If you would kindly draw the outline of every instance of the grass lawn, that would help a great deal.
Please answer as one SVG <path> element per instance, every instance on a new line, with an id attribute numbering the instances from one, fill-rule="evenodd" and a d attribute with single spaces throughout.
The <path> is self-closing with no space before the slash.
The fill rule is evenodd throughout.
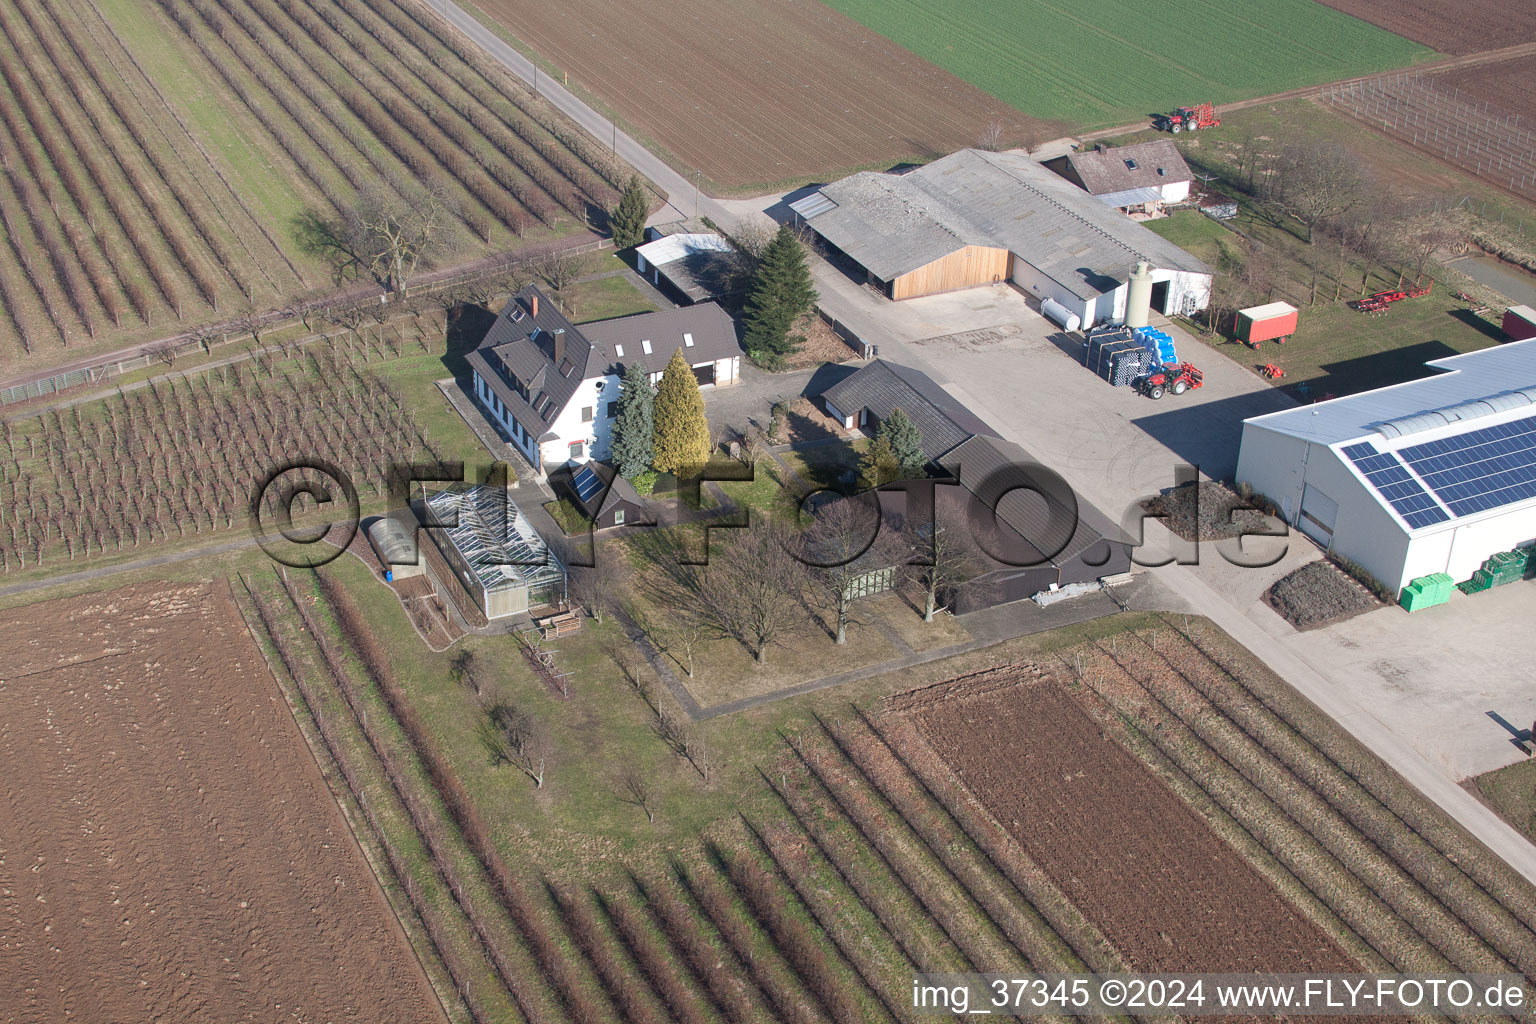
<path id="1" fill-rule="evenodd" d="M 860 459 L 871 443 L 866 437 L 855 440 L 838 440 L 814 443 L 777 454 L 786 465 L 808 483 L 817 488 L 832 488 L 842 485 L 844 475 L 851 470 L 857 474 Z"/>
<path id="2" fill-rule="evenodd" d="M 572 673 L 569 700 L 552 693 L 534 678 L 512 637 L 467 637 L 448 652 L 435 655 L 420 642 L 394 595 L 355 558 L 346 555 L 321 570 L 342 582 L 365 614 L 394 671 L 511 856 L 538 850 L 539 870 L 557 875 L 616 868 L 615 860 L 659 858 L 705 832 L 714 821 L 729 814 L 773 809 L 773 801 L 756 770 L 781 750 L 782 735 L 799 730 L 814 712 L 833 717 L 846 714 L 850 701 L 867 705 L 882 695 L 1116 631 L 1138 616 L 1118 616 L 1036 636 L 689 726 L 706 743 L 715 767 L 707 783 L 657 732 L 650 700 L 672 715 L 677 706 L 648 666 L 644 667 L 610 615 L 601 626 L 584 619 L 582 632 L 559 640 L 558 665 Z M 772 649 L 766 668 L 754 670 L 747 655 L 721 647 L 698 661 L 695 691 L 702 703 L 761 690 L 785 679 L 814 677 L 894 655 L 896 650 L 869 626 L 853 626 L 848 646 L 839 651 L 825 633 L 804 636 L 805 650 Z M 510 766 L 492 764 L 481 734 L 484 715 L 470 687 L 453 682 L 448 662 L 460 650 L 471 651 L 482 692 L 510 703 L 539 720 L 550 732 L 557 754 L 541 790 Z M 638 808 L 621 800 L 614 778 L 623 768 L 633 766 L 653 781 L 660 814 L 652 826 Z M 613 657 L 618 651 L 645 691 L 631 683 Z"/>
<path id="3" fill-rule="evenodd" d="M 1030 115 L 1093 127 L 1116 124 L 1182 105 L 1205 101 L 1224 102 L 1410 65 L 1432 58 L 1433 51 L 1310 0 L 1274 0 L 1238 6 L 1216 0 L 1171 0 L 1158 6 L 1155 20 L 1138 0 L 1102 0 L 1089 9 L 1060 0 L 1045 0 L 1004 10 L 987 0 L 961 0 L 939 5 L 910 0 L 828 0 L 831 7 Z"/>
<path id="4" fill-rule="evenodd" d="M 1269 362 L 1281 366 L 1286 376 L 1275 383 L 1288 388 L 1304 382 L 1312 397 L 1349 394 L 1433 374 L 1422 365 L 1428 360 L 1487 347 L 1499 343 L 1491 328 L 1465 313 L 1465 305 L 1439 286 L 1430 295 L 1393 304 L 1387 315 L 1375 318 L 1353 311 L 1342 303 L 1323 303 L 1312 307 L 1302 306 L 1297 334 L 1283 347 L 1266 341 L 1257 352 L 1229 339 L 1211 339 L 1212 346 L 1235 361 L 1256 370 Z"/>
<path id="5" fill-rule="evenodd" d="M 1239 239 L 1219 222 L 1195 210 L 1179 210 L 1164 218 L 1143 222 L 1143 226 L 1182 248 L 1214 268 L 1219 267 L 1224 254 L 1239 244 Z"/>
<path id="6" fill-rule="evenodd" d="M 567 300 L 574 322 L 585 323 L 656 310 L 657 306 L 626 277 L 622 275 L 581 282 L 567 290 Z"/>
<path id="7" fill-rule="evenodd" d="M 1536 840 L 1536 759 L 1529 759 L 1477 777 L 1474 781 L 1477 791 L 1488 804 L 1507 822 L 1532 840 Z"/>

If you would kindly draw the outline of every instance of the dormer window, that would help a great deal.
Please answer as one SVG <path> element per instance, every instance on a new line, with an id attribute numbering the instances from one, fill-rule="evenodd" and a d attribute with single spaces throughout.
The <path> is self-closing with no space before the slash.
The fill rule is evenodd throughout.
<path id="1" fill-rule="evenodd" d="M 641 344 L 643 353 L 648 355 L 652 353 L 652 348 L 650 340 L 642 340 Z"/>

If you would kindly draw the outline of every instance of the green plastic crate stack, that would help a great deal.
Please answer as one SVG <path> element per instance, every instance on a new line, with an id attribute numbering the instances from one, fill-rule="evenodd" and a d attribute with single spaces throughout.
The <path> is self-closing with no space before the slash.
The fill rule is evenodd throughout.
<path id="1" fill-rule="evenodd" d="M 1411 613 L 1448 602 L 1454 583 L 1453 578 L 1443 572 L 1416 578 L 1404 587 L 1399 599 L 1401 606 Z"/>
<path id="2" fill-rule="evenodd" d="M 1500 552 L 1490 556 L 1474 574 L 1472 578 L 1457 587 L 1464 593 L 1477 593 L 1494 587 L 1521 580 L 1524 576 L 1530 556 L 1524 548 L 1512 551 Z"/>

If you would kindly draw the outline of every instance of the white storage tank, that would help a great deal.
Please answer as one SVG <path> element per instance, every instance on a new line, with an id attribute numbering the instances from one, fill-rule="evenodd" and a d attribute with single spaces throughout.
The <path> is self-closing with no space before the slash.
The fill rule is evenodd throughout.
<path id="1" fill-rule="evenodd" d="M 1042 302 L 1041 311 L 1046 317 L 1069 332 L 1077 331 L 1081 326 L 1081 320 L 1078 315 L 1070 311 L 1067 307 L 1053 299 L 1047 298 Z"/>
<path id="2" fill-rule="evenodd" d="M 1153 282 L 1150 264 L 1146 261 L 1138 261 L 1130 274 L 1128 295 L 1125 319 L 1126 327 L 1139 328 L 1149 326 L 1150 310 Z"/>

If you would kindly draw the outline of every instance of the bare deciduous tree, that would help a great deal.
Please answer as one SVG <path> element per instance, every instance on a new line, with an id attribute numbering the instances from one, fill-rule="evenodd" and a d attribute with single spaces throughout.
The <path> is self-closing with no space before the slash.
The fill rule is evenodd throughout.
<path id="1" fill-rule="evenodd" d="M 696 575 L 695 591 L 700 610 L 722 633 L 741 642 L 760 664 L 765 662 L 769 646 L 782 643 L 788 633 L 797 626 L 797 611 L 805 584 L 805 567 L 792 553 L 783 527 L 764 517 L 755 517 L 752 526 L 741 530 Z"/>
<path id="2" fill-rule="evenodd" d="M 422 263 L 430 262 L 442 246 L 441 236 L 447 219 L 446 194 L 439 188 L 425 188 L 407 200 L 382 189 L 365 189 L 359 193 L 354 203 L 342 212 L 342 217 L 325 244 L 392 292 L 403 291 L 409 278 Z"/>
<path id="3" fill-rule="evenodd" d="M 940 599 L 949 597 L 960 586 L 981 572 L 982 564 L 966 540 L 963 531 L 948 529 L 935 522 L 908 528 L 908 538 L 920 560 L 929 563 L 913 565 L 910 569 L 913 578 L 922 589 L 924 600 L 924 621 L 931 622 L 939 608 Z"/>
<path id="4" fill-rule="evenodd" d="M 1345 214 L 1362 202 L 1366 192 L 1367 180 L 1357 156 L 1342 146 L 1325 143 L 1307 143 L 1288 146 L 1281 154 L 1266 190 L 1266 201 L 1277 210 L 1301 223 L 1306 228 L 1308 244 L 1314 242 L 1314 230 L 1324 221 Z"/>
<path id="5" fill-rule="evenodd" d="M 588 259 L 585 253 L 557 249 L 537 256 L 530 261 L 530 268 L 534 274 L 551 292 L 557 303 L 571 312 L 567 301 L 570 288 L 586 273 Z"/>
<path id="6" fill-rule="evenodd" d="M 594 544 L 592 554 L 592 566 L 569 565 L 568 591 L 572 600 L 583 608 L 598 625 L 602 624 L 605 612 L 609 606 L 617 579 L 613 561 L 620 556 L 616 551 L 602 551 L 599 545 Z"/>
<path id="7" fill-rule="evenodd" d="M 168 367 L 173 366 L 180 353 L 180 344 L 172 340 L 165 340 L 145 346 L 144 350 L 151 358 L 163 363 Z"/>
<path id="8" fill-rule="evenodd" d="M 688 609 L 679 609 L 674 613 L 675 619 L 671 625 L 660 630 L 658 638 L 667 652 L 672 654 L 690 679 L 695 677 L 695 654 L 707 638 L 708 632 L 703 623 Z"/>
<path id="9" fill-rule="evenodd" d="M 892 532 L 883 528 L 878 496 L 872 494 L 854 498 L 840 498 L 823 503 L 812 512 L 799 541 L 798 557 L 807 565 L 809 580 L 833 611 L 834 625 L 832 632 L 836 644 L 845 645 L 851 608 L 868 587 L 868 577 L 872 574 L 896 573 L 906 560 Z"/>
<path id="10" fill-rule="evenodd" d="M 515 766 L 530 778 L 538 789 L 542 787 L 553 747 L 547 732 L 539 721 L 520 709 L 504 702 L 497 702 L 488 708 L 481 732 L 482 738 L 495 764 L 505 763 Z"/>
<path id="11" fill-rule="evenodd" d="M 1002 122 L 998 120 L 992 120 L 982 129 L 978 136 L 977 143 L 978 148 L 990 152 L 995 152 L 1001 149 L 1005 128 Z"/>
<path id="12" fill-rule="evenodd" d="M 616 781 L 616 789 L 622 802 L 631 804 L 641 809 L 646 815 L 648 823 L 654 823 L 656 816 L 653 791 L 651 781 L 644 773 L 632 766 L 628 766 L 621 770 Z"/>

